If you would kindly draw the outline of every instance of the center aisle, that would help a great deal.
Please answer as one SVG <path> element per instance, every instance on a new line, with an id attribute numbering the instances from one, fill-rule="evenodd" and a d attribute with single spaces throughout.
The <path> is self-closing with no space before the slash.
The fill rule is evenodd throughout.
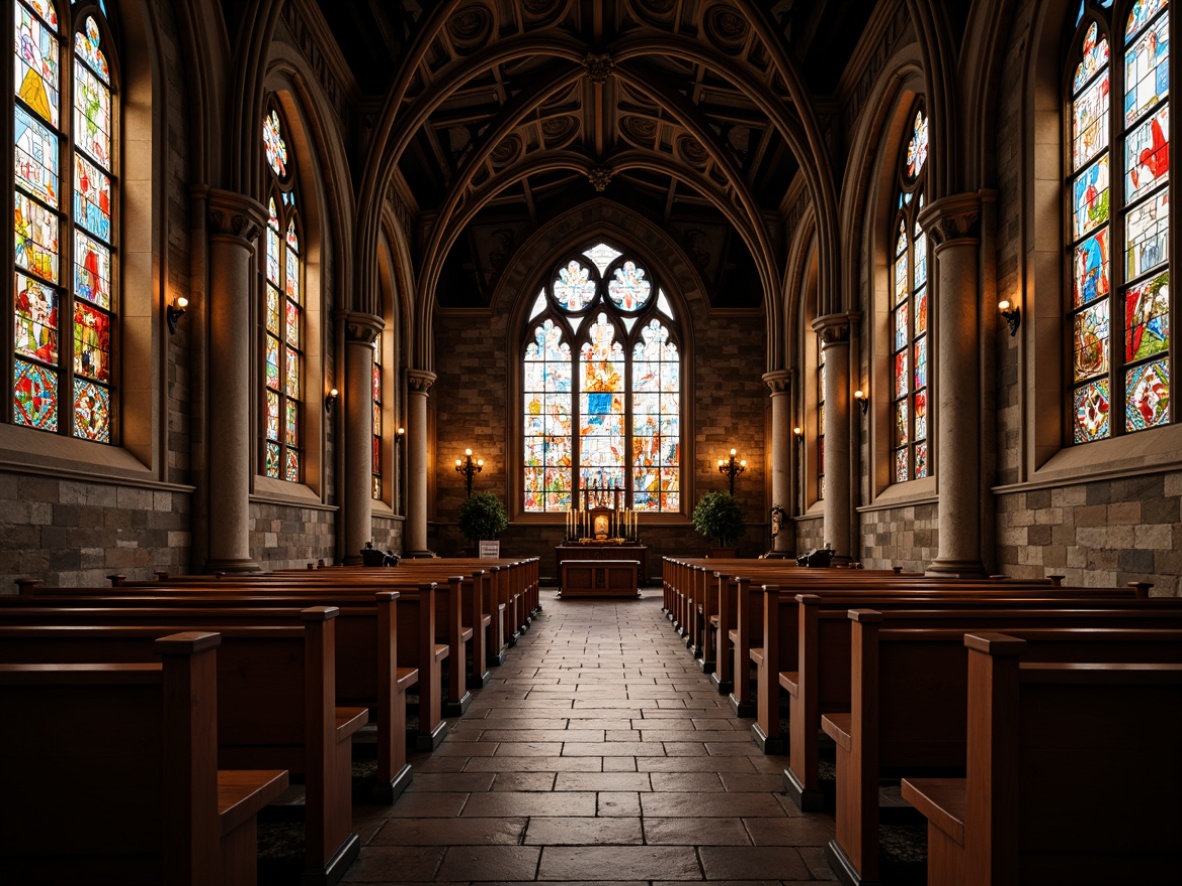
<path id="1" fill-rule="evenodd" d="M 644 883 L 672 881 L 737 881 L 789 884 L 833 879 L 822 853 L 833 833 L 832 817 L 799 812 L 782 790 L 783 757 L 763 757 L 750 738 L 750 720 L 738 719 L 699 669 L 660 611 L 660 594 L 648 591 L 644 599 L 618 602 L 558 599 L 543 591 L 543 612 L 464 714 L 433 754 L 413 754 L 414 782 L 393 807 L 355 808 L 355 823 L 365 846 L 344 880 L 349 883 L 578 881 Z"/>

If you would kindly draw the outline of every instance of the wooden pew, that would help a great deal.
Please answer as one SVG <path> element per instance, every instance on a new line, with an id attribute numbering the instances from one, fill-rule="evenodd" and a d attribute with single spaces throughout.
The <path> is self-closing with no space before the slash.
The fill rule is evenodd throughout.
<path id="1" fill-rule="evenodd" d="M 1176 883 L 1182 868 L 1182 809 L 1177 800 L 1182 788 L 1178 751 L 1182 743 L 1182 665 L 1149 663 L 1136 653 L 1118 663 L 1081 658 L 1082 663 L 1029 661 L 1029 652 L 1042 643 L 994 633 L 965 636 L 968 650 L 966 779 L 903 779 L 902 795 L 928 818 L 928 886 L 1008 886 L 1013 883 L 1046 886 L 1100 886 L 1105 883 Z"/>
<path id="2" fill-rule="evenodd" d="M 170 886 L 254 886 L 257 861 L 257 812 L 287 789 L 289 775 L 283 770 L 218 770 L 215 730 L 218 703 L 216 677 L 218 634 L 191 632 L 159 637 L 152 646 L 163 662 L 132 664 L 0 664 L 0 765 L 0 866 L 5 882 L 48 884 L 166 884 Z"/>
<path id="3" fill-rule="evenodd" d="M 242 768 L 285 767 L 306 782 L 306 882 L 336 883 L 357 855 L 361 844 L 351 825 L 351 738 L 368 720 L 366 708 L 336 706 L 334 660 L 336 608 L 310 607 L 298 612 L 299 626 L 232 622 L 216 611 L 205 618 L 200 628 L 218 632 L 223 640 L 217 659 L 217 740 L 220 763 Z M 182 626 L 196 627 L 194 615 L 178 611 L 171 618 L 161 617 L 140 626 L 100 625 L 26 625 L 0 628 L 0 662 L 146 661 L 152 657 L 153 640 Z M 128 615 L 128 610 L 108 610 L 103 617 Z"/>
<path id="4" fill-rule="evenodd" d="M 837 742 L 837 792 L 836 835 L 827 852 L 832 867 L 847 884 L 878 881 L 878 806 L 880 778 L 910 774 L 963 773 L 965 765 L 968 656 L 963 645 L 966 632 L 997 629 L 1041 640 L 1031 644 L 1031 657 L 1047 660 L 1070 660 L 1086 648 L 1088 657 L 1100 660 L 1182 662 L 1182 630 L 1160 630 L 1164 622 L 1182 623 L 1155 613 L 1119 619 L 1126 629 L 1106 632 L 1097 626 L 1111 624 L 1116 613 L 1078 614 L 1069 610 L 969 612 L 885 613 L 868 610 L 850 610 L 853 627 L 851 659 L 851 704 L 849 712 L 828 712 L 822 718 L 823 728 Z M 1056 636 L 1047 626 L 1093 625 L 1085 630 Z"/>

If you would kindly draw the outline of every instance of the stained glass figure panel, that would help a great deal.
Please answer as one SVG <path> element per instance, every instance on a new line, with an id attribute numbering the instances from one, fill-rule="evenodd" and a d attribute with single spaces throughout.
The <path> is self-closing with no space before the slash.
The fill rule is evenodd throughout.
<path id="1" fill-rule="evenodd" d="M 920 390 L 913 396 L 915 427 L 915 439 L 918 441 L 926 439 L 928 435 L 927 422 L 927 394 L 926 390 Z"/>
<path id="2" fill-rule="evenodd" d="M 1126 340 L 1125 358 L 1127 362 L 1134 362 L 1169 350 L 1170 307 L 1169 300 L 1169 274 L 1166 272 L 1127 291 L 1125 295 L 1125 318 Z"/>
<path id="3" fill-rule="evenodd" d="M 107 388 L 86 380 L 76 378 L 74 382 L 74 436 L 96 442 L 111 443 L 111 422 L 110 393 Z"/>
<path id="4" fill-rule="evenodd" d="M 896 351 L 906 347 L 910 336 L 910 326 L 908 304 L 904 302 L 899 305 L 895 312 L 895 325 L 894 346 L 892 350 Z"/>
<path id="5" fill-rule="evenodd" d="M 1074 378 L 1077 382 L 1102 374 L 1107 374 L 1109 366 L 1110 329 L 1109 304 L 1107 299 L 1088 306 L 1074 317 Z"/>
<path id="6" fill-rule="evenodd" d="M 267 319 L 266 323 L 267 331 L 277 337 L 280 333 L 279 305 L 281 296 L 278 291 L 268 283 L 266 297 L 266 307 Z"/>
<path id="7" fill-rule="evenodd" d="M 299 398 L 300 394 L 300 358 L 298 353 L 289 347 L 286 350 L 285 393 L 290 397 Z"/>
<path id="8" fill-rule="evenodd" d="M 1074 248 L 1073 276 L 1074 306 L 1079 307 L 1107 294 L 1110 290 L 1109 273 L 1108 229 L 1104 227 Z"/>
<path id="9" fill-rule="evenodd" d="M 101 37 L 98 25 L 92 16 L 87 16 L 84 25 L 83 32 L 75 33 L 75 49 L 76 57 L 83 59 L 92 71 L 99 76 L 104 84 L 110 85 L 110 74 L 106 57 L 101 49 Z"/>
<path id="10" fill-rule="evenodd" d="M 111 92 L 85 65 L 75 62 L 75 144 L 84 150 L 102 166 L 109 169 L 111 165 Z"/>
<path id="11" fill-rule="evenodd" d="M 300 321 L 301 313 L 299 308 L 289 301 L 285 301 L 286 317 L 285 332 L 286 330 L 286 341 L 290 346 L 298 348 L 300 344 Z"/>
<path id="12" fill-rule="evenodd" d="M 298 403 L 291 400 L 285 400 L 286 409 L 285 432 L 285 442 L 288 447 L 297 447 L 299 444 L 299 412 Z"/>
<path id="13" fill-rule="evenodd" d="M 300 261 L 298 255 L 290 249 L 286 249 L 285 262 L 284 290 L 288 298 L 297 304 L 301 303 L 300 272 Z"/>
<path id="14" fill-rule="evenodd" d="M 1109 416 L 1110 402 L 1110 386 L 1107 379 L 1100 379 L 1075 390 L 1074 399 L 1074 439 L 1076 443 L 1084 443 L 1106 438 L 1110 432 Z"/>
<path id="15" fill-rule="evenodd" d="M 926 285 L 927 279 L 926 237 L 917 222 L 914 233 L 914 255 L 915 263 L 914 286 L 918 288 Z"/>
<path id="16" fill-rule="evenodd" d="M 1082 59 L 1076 70 L 1073 87 L 1073 92 L 1077 93 L 1095 74 L 1107 65 L 1109 58 L 1109 48 L 1107 38 L 1100 35 L 1097 23 L 1092 21 L 1085 35 L 1082 46 Z"/>
<path id="17" fill-rule="evenodd" d="M 1125 271 L 1128 278 L 1136 277 L 1168 260 L 1169 222 L 1169 192 L 1164 192 L 1128 211 L 1126 218 L 1125 249 Z"/>
<path id="18" fill-rule="evenodd" d="M 57 365 L 59 353 L 58 302 L 55 290 L 18 272 L 15 277 L 15 349 L 17 353 L 53 365 Z"/>
<path id="19" fill-rule="evenodd" d="M 1169 360 L 1159 360 L 1126 370 L 1125 387 L 1127 394 L 1126 419 L 1126 430 L 1131 432 L 1167 424 L 1169 419 Z"/>
<path id="20" fill-rule="evenodd" d="M 382 482 L 380 476 L 374 476 L 372 479 L 371 496 L 374 500 L 381 500 L 382 494 Z"/>
<path id="21" fill-rule="evenodd" d="M 76 374 L 105 383 L 110 382 L 110 320 L 109 316 L 90 305 L 83 302 L 76 302 L 74 308 L 74 370 Z"/>
<path id="22" fill-rule="evenodd" d="M 279 362 L 279 342 L 271 336 L 267 336 L 265 347 L 265 380 L 267 387 L 276 390 L 280 389 Z"/>
<path id="23" fill-rule="evenodd" d="M 285 475 L 284 479 L 290 482 L 300 482 L 300 455 L 298 451 L 288 448 L 285 452 Z"/>
<path id="24" fill-rule="evenodd" d="M 59 223 L 57 215 L 18 191 L 15 197 L 14 221 L 15 233 L 15 260 L 18 267 L 24 268 L 40 277 L 54 283 L 58 282 L 59 252 Z"/>
<path id="25" fill-rule="evenodd" d="M 280 405 L 279 396 L 276 392 L 268 390 L 265 396 L 265 409 L 266 413 L 265 420 L 265 435 L 268 440 L 279 441 L 279 419 Z"/>
<path id="26" fill-rule="evenodd" d="M 928 445 L 925 441 L 915 446 L 915 475 L 916 479 L 922 479 L 929 476 L 929 468 Z"/>
<path id="27" fill-rule="evenodd" d="M 56 431 L 58 427 L 57 373 L 45 367 L 19 359 L 14 359 L 14 418 L 17 424 L 41 430 Z"/>
<path id="28" fill-rule="evenodd" d="M 1167 11 L 1126 49 L 1125 62 L 1125 124 L 1130 125 L 1144 113 L 1169 96 L 1169 15 Z"/>
<path id="29" fill-rule="evenodd" d="M 17 185 L 51 207 L 57 208 L 60 189 L 59 170 L 59 144 L 57 136 L 47 127 L 23 109 L 21 105 L 16 105 L 14 111 L 14 162 Z"/>
<path id="30" fill-rule="evenodd" d="M 16 94 L 33 112 L 48 122 L 55 128 L 59 127 L 60 86 L 59 43 L 53 32 L 22 3 L 15 3 L 14 7 L 15 15 L 15 78 Z"/>
<path id="31" fill-rule="evenodd" d="M 895 266 L 895 299 L 896 303 L 904 300 L 910 295 L 910 288 L 909 267 L 906 252 L 897 258 Z"/>
<path id="32" fill-rule="evenodd" d="M 277 112 L 273 110 L 264 118 L 263 129 L 263 143 L 265 158 L 273 172 L 281 179 L 285 179 L 287 175 L 287 146 L 281 132 L 281 126 Z"/>
<path id="33" fill-rule="evenodd" d="M 111 254 L 108 248 L 76 229 L 74 254 L 75 264 L 75 294 L 105 309 L 110 309 L 110 272 Z"/>
<path id="34" fill-rule="evenodd" d="M 914 355 L 914 387 L 917 389 L 927 386 L 927 340 L 926 336 L 917 339 L 913 345 Z"/>
<path id="35" fill-rule="evenodd" d="M 907 400 L 901 400 L 896 402 L 895 407 L 895 420 L 896 432 L 895 439 L 897 445 L 903 446 L 911 442 L 910 427 L 910 412 Z"/>
<path id="36" fill-rule="evenodd" d="M 75 154 L 75 180 L 74 211 L 75 221 L 101 240 L 111 243 L 111 185 L 110 178 L 96 166 L 80 154 Z"/>
<path id="37" fill-rule="evenodd" d="M 925 288 L 917 293 L 914 298 L 915 312 L 915 333 L 918 335 L 927 331 L 928 323 L 928 290 Z"/>
<path id="38" fill-rule="evenodd" d="M 1099 160 L 1080 174 L 1074 181 L 1073 218 L 1074 238 L 1078 239 L 1099 225 L 1106 223 L 1110 216 L 1109 171 L 1109 156 L 1106 152 Z"/>
<path id="39" fill-rule="evenodd" d="M 269 225 L 266 232 L 266 276 L 269 283 L 278 287 L 280 283 L 279 256 L 279 239 L 277 230 Z"/>
<path id="40" fill-rule="evenodd" d="M 1072 135 L 1073 157 L 1073 169 L 1080 169 L 1108 146 L 1109 75 L 1107 70 L 1081 93 L 1073 102 L 1073 124 Z"/>
<path id="41" fill-rule="evenodd" d="M 912 135 L 907 147 L 906 170 L 906 177 L 908 181 L 914 181 L 922 169 L 928 155 L 929 137 L 929 125 L 926 117 L 921 110 L 916 115 L 913 125 Z"/>
<path id="42" fill-rule="evenodd" d="M 1168 182 L 1169 164 L 1169 106 L 1165 105 L 1159 111 L 1132 130 L 1125 138 L 1126 201 L 1132 202 L 1155 187 Z"/>
<path id="43" fill-rule="evenodd" d="M 905 448 L 894 451 L 894 464 L 895 482 L 906 482 L 910 479 L 910 475 L 908 459 L 908 450 Z"/>
<path id="44" fill-rule="evenodd" d="M 646 278 L 646 271 L 631 261 L 626 261 L 621 267 L 617 268 L 609 284 L 608 289 L 610 298 L 621 310 L 630 311 L 638 310 L 648 303 L 651 293 L 651 284 Z"/>
<path id="45" fill-rule="evenodd" d="M 895 397 L 903 397 L 907 396 L 909 392 L 908 381 L 909 363 L 907 350 L 903 350 L 895 354 L 894 358 L 895 370 Z"/>
<path id="46" fill-rule="evenodd" d="M 583 252 L 583 255 L 591 261 L 597 268 L 601 276 L 605 274 L 607 269 L 614 260 L 623 254 L 605 243 L 601 242 L 590 249 Z"/>
<path id="47" fill-rule="evenodd" d="M 590 278 L 590 270 L 573 259 L 566 267 L 560 270 L 558 279 L 552 282 L 552 292 L 562 307 L 570 311 L 579 311 L 588 306 L 594 298 L 596 290 L 595 282 Z"/>
<path id="48" fill-rule="evenodd" d="M 265 448 L 265 472 L 267 476 L 278 479 L 281 475 L 282 460 L 280 447 L 277 443 L 267 442 Z"/>

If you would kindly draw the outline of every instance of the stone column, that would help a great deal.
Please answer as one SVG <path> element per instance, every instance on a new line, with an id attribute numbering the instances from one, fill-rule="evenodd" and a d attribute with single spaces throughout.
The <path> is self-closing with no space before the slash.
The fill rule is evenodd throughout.
<path id="1" fill-rule="evenodd" d="M 791 432 L 791 373 L 786 369 L 764 374 L 763 379 L 771 391 L 772 421 L 772 504 L 784 508 L 785 518 L 792 511 L 791 492 L 791 466 L 796 453 Z M 778 553 L 794 552 L 794 533 L 790 532 L 786 519 L 774 541 L 774 550 Z"/>
<path id="2" fill-rule="evenodd" d="M 405 526 L 405 553 L 411 557 L 428 555 L 427 535 L 427 398 L 429 389 L 436 379 L 436 374 L 423 370 L 407 370 L 408 392 L 407 462 L 408 466 L 407 489 L 407 510 Z"/>
<path id="3" fill-rule="evenodd" d="M 927 566 L 928 573 L 969 577 L 983 575 L 980 534 L 981 483 L 979 309 L 979 237 L 976 232 L 982 203 L 978 194 L 962 194 L 939 199 L 920 212 L 919 221 L 934 247 L 932 252 L 936 264 L 935 313 L 937 318 L 936 411 L 934 417 L 937 431 L 935 461 L 939 503 L 937 559 Z"/>
<path id="4" fill-rule="evenodd" d="M 336 314 L 345 327 L 344 431 L 342 444 L 344 448 L 343 518 L 344 524 L 344 564 L 351 565 L 361 564 L 360 550 L 366 542 L 372 540 L 373 407 L 372 376 L 374 361 L 374 344 L 384 325 L 381 318 L 370 314 L 341 311 Z"/>
<path id="5" fill-rule="evenodd" d="M 209 548 L 205 571 L 258 571 L 260 567 L 251 557 L 249 500 L 251 480 L 259 458 L 252 429 L 252 405 L 258 398 L 252 384 L 252 364 L 258 354 L 251 309 L 257 293 L 254 257 L 256 241 L 266 219 L 264 208 L 257 201 L 237 193 L 213 189 L 207 192 L 209 232 L 208 308 L 209 326 L 209 446 L 208 450 L 209 518 Z"/>
<path id="6" fill-rule="evenodd" d="M 833 314 L 818 317 L 811 326 L 819 335 L 824 355 L 824 426 L 824 540 L 839 557 L 858 559 L 858 553 L 851 550 L 852 541 L 850 379 L 849 367 L 850 353 L 849 343 L 851 314 Z"/>

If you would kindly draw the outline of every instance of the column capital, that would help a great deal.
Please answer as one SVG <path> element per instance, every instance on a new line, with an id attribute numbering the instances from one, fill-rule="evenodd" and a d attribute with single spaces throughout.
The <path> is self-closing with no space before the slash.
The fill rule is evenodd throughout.
<path id="1" fill-rule="evenodd" d="M 253 246 L 266 223 L 267 216 L 264 207 L 256 200 L 240 193 L 213 188 L 209 188 L 205 193 L 208 226 L 211 234 L 224 236 L 240 240 L 247 246 Z"/>
<path id="2" fill-rule="evenodd" d="M 362 343 L 373 344 L 384 328 L 384 322 L 382 318 L 369 313 L 340 310 L 335 312 L 335 317 L 345 325 L 346 341 L 352 343 Z"/>
<path id="3" fill-rule="evenodd" d="M 918 214 L 918 221 L 923 230 L 932 240 L 936 249 L 958 240 L 976 242 L 979 234 L 978 227 L 981 215 L 982 197 L 980 193 L 962 193 L 941 198 L 929 204 Z"/>
<path id="4" fill-rule="evenodd" d="M 407 382 L 411 393 L 417 393 L 425 395 L 436 379 L 436 374 L 426 370 L 407 369 Z"/>
<path id="5" fill-rule="evenodd" d="M 776 370 L 776 371 L 765 373 L 761 378 L 769 388 L 773 396 L 790 392 L 792 374 L 792 370 Z"/>
<path id="6" fill-rule="evenodd" d="M 860 312 L 831 314 L 818 317 L 812 322 L 812 328 L 821 338 L 823 347 L 838 344 L 848 343 L 850 334 L 851 325 L 859 321 L 862 316 Z"/>

